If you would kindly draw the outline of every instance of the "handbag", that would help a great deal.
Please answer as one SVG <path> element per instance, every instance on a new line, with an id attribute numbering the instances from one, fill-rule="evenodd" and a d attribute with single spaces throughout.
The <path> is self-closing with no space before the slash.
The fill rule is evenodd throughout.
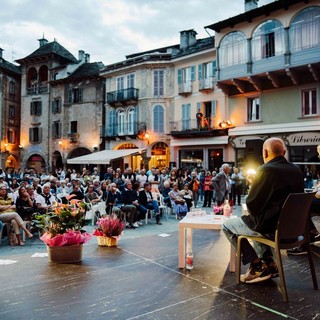
<path id="1" fill-rule="evenodd" d="M 180 197 L 176 197 L 174 200 L 175 204 L 185 205 L 183 204 L 185 204 L 185 200 Z"/>

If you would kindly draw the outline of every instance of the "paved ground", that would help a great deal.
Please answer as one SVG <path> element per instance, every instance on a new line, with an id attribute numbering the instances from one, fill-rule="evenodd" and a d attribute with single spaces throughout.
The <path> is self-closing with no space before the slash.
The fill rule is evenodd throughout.
<path id="1" fill-rule="evenodd" d="M 126 230 L 117 248 L 98 247 L 94 238 L 84 247 L 83 262 L 78 264 L 61 265 L 48 262 L 46 257 L 31 257 L 36 253 L 46 253 L 46 248 L 39 239 L 27 240 L 26 247 L 10 247 L 5 240 L 0 246 L 0 262 L 12 260 L 13 264 L 1 265 L 0 318 L 5 320 L 57 318 L 64 319 L 181 319 L 231 319 L 320 319 L 319 292 L 313 289 L 308 265 L 304 256 L 284 258 L 285 271 L 290 303 L 284 303 L 277 289 L 277 279 L 254 285 L 236 285 L 234 274 L 228 272 L 229 245 L 222 232 L 211 230 L 195 230 L 193 243 L 194 255 L 194 269 L 190 271 L 177 269 L 178 221 L 173 218 L 159 226 L 153 223 L 136 230 Z M 315 255 L 314 260 L 319 279 L 320 259 Z M 240 214 L 240 206 L 235 213 Z"/>

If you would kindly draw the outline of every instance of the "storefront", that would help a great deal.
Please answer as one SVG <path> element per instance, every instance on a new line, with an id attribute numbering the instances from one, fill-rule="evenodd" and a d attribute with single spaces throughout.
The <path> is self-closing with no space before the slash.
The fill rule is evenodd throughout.
<path id="1" fill-rule="evenodd" d="M 226 157 L 226 150 L 228 143 L 228 136 L 220 136 L 218 137 L 201 138 L 193 139 L 194 138 L 186 139 L 177 139 L 173 138 L 171 141 L 172 155 L 171 161 L 175 162 L 178 168 L 187 169 L 193 170 L 194 168 L 201 169 L 203 168 L 210 171 L 219 169 L 223 163 L 229 160 Z"/>

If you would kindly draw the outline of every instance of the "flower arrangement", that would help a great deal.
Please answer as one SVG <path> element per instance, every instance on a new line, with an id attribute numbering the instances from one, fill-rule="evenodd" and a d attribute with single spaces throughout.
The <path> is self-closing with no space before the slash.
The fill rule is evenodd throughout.
<path id="1" fill-rule="evenodd" d="M 72 199 L 76 195 L 67 195 L 68 204 L 57 203 L 53 204 L 53 211 L 48 212 L 45 214 L 35 214 L 34 225 L 44 231 L 44 233 L 40 239 L 49 246 L 66 246 L 82 244 L 87 242 L 91 239 L 92 235 L 81 229 L 85 224 L 85 218 L 84 216 L 86 205 L 85 203 L 77 199 Z"/>
<path id="2" fill-rule="evenodd" d="M 124 223 L 120 221 L 116 215 L 112 214 L 111 215 L 98 219 L 97 226 L 99 227 L 92 233 L 96 236 L 111 237 L 119 237 L 122 233 L 125 227 Z"/>

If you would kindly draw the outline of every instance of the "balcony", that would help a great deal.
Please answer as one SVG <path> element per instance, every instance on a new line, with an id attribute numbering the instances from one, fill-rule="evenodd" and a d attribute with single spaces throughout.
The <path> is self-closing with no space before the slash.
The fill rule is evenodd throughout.
<path id="1" fill-rule="evenodd" d="M 190 81 L 184 82 L 179 84 L 178 90 L 178 94 L 183 96 L 187 96 L 191 94 L 192 94 L 192 90 L 193 88 L 191 80 Z"/>
<path id="2" fill-rule="evenodd" d="M 107 103 L 112 106 L 124 106 L 134 104 L 136 104 L 138 100 L 138 92 L 139 90 L 135 88 L 127 88 L 129 89 L 125 89 L 116 91 L 108 92 L 107 95 Z"/>
<path id="3" fill-rule="evenodd" d="M 72 143 L 76 143 L 79 142 L 79 137 L 80 137 L 79 133 L 68 133 L 68 137 L 70 142 Z"/>
<path id="4" fill-rule="evenodd" d="M 48 85 L 43 85 L 45 86 L 32 86 L 27 88 L 27 94 L 30 95 L 35 95 L 39 94 L 48 93 L 49 91 Z"/>
<path id="5" fill-rule="evenodd" d="M 216 127 L 212 125 L 209 117 L 204 119 L 200 124 L 194 119 L 178 121 L 172 121 L 169 123 L 170 127 L 170 135 L 176 138 L 182 138 L 191 137 L 195 138 L 200 137 L 209 137 L 216 136 L 227 135 L 229 127 Z"/>
<path id="6" fill-rule="evenodd" d="M 125 139 L 128 137 L 132 139 L 136 139 L 138 135 L 146 131 L 146 125 L 145 123 L 137 122 L 132 122 L 130 123 L 115 124 L 111 126 L 102 126 L 100 129 L 100 137 L 103 138 L 115 139 L 117 138 L 121 139 Z"/>
<path id="7" fill-rule="evenodd" d="M 199 82 L 199 91 L 206 93 L 208 92 L 212 92 L 214 89 L 215 77 L 210 77 L 208 78 L 200 79 Z"/>

